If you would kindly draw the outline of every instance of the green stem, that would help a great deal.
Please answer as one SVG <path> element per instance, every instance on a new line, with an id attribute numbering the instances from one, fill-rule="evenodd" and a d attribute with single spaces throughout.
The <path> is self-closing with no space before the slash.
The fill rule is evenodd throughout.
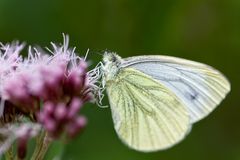
<path id="1" fill-rule="evenodd" d="M 5 154 L 5 159 L 8 160 L 14 160 L 13 147 L 12 145 L 7 152 Z"/>
<path id="2" fill-rule="evenodd" d="M 44 157 L 52 141 L 52 140 L 48 135 L 46 132 L 42 131 L 38 138 L 37 139 L 36 147 L 34 152 L 31 158 L 31 160 L 43 160 Z"/>

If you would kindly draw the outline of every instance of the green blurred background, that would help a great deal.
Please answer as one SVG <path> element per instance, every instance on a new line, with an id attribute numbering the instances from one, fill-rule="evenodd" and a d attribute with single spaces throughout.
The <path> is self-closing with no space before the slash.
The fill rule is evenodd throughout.
<path id="1" fill-rule="evenodd" d="M 67 144 L 58 143 L 53 145 L 48 154 L 47 159 L 52 159 L 52 155 L 56 154 L 58 149 L 65 148 L 62 154 L 64 160 L 176 160 L 216 160 L 240 160 L 240 101 L 240 61 L 240 0 L 170 0 L 166 1 L 156 0 L 90 0 L 86 1 L 60 0 L 0 0 L 0 41 L 7 42 L 17 39 L 32 45 L 37 44 L 43 46 L 49 46 L 49 41 L 62 42 L 62 33 L 70 34 L 71 41 L 71 46 L 77 46 L 77 51 L 84 55 L 87 49 L 91 51 L 89 57 L 92 61 L 94 66 L 102 57 L 95 52 L 100 52 L 106 49 L 116 52 L 123 57 L 141 54 L 164 54 L 181 57 L 209 64 L 223 72 L 229 79 L 232 84 L 232 91 L 219 107 L 207 118 L 194 125 L 192 131 L 183 142 L 168 150 L 154 153 L 140 153 L 129 149 L 121 143 L 114 131 L 110 111 L 109 109 L 102 109 L 94 105 L 86 105 L 83 111 L 88 118 L 89 122 L 85 132 L 77 138 Z M 106 97 L 104 104 L 108 103 Z"/>

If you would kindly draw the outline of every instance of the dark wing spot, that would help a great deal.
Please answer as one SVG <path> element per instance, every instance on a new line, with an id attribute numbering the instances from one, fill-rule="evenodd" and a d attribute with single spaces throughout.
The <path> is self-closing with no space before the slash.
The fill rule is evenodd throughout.
<path id="1" fill-rule="evenodd" d="M 198 97 L 199 96 L 198 93 L 194 92 L 195 93 L 190 93 L 188 92 L 185 94 L 187 99 L 192 100 L 196 100 Z"/>

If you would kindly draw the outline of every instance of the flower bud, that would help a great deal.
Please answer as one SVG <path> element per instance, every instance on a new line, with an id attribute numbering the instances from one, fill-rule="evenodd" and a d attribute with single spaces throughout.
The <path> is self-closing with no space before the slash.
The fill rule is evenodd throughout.
<path id="1" fill-rule="evenodd" d="M 72 138 L 76 136 L 85 126 L 87 122 L 86 118 L 83 116 L 77 116 L 79 117 L 75 117 L 72 122 L 68 124 L 67 128 L 66 132 L 67 131 L 68 136 Z"/>
<path id="2" fill-rule="evenodd" d="M 68 118 L 70 119 L 76 115 L 82 106 L 83 104 L 84 103 L 80 100 L 82 99 L 77 98 L 73 98 L 71 102 L 69 107 L 70 107 L 68 111 Z"/>
<path id="3" fill-rule="evenodd" d="M 61 121 L 65 119 L 67 114 L 67 110 L 65 105 L 64 104 L 61 104 L 57 105 L 57 106 L 55 110 L 54 115 L 54 116 L 57 120 Z"/>

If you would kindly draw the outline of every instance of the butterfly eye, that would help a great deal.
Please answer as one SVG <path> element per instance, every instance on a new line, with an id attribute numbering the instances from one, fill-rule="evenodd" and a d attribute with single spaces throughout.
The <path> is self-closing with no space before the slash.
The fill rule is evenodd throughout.
<path id="1" fill-rule="evenodd" d="M 112 62 L 116 62 L 117 60 L 116 56 L 112 54 L 111 60 Z"/>
<path id="2" fill-rule="evenodd" d="M 116 62 L 117 60 L 117 58 L 115 54 L 111 52 L 105 52 L 104 55 L 103 61 L 104 63 L 111 62 Z"/>

